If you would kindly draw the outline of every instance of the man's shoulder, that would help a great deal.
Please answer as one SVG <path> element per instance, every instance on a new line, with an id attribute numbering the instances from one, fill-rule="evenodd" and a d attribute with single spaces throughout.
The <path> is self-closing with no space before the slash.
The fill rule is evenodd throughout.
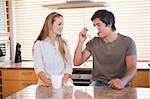
<path id="1" fill-rule="evenodd" d="M 118 33 L 119 37 L 120 35 L 121 40 L 124 40 L 133 41 L 133 39 L 131 37 Z"/>
<path id="2" fill-rule="evenodd" d="M 94 38 L 89 41 L 89 42 L 93 43 L 99 41 L 100 38 L 98 37 L 94 37 Z"/>

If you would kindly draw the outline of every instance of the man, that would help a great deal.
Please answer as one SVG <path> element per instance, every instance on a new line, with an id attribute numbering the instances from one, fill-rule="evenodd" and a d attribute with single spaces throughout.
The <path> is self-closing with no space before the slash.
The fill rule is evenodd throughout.
<path id="1" fill-rule="evenodd" d="M 77 66 L 81 65 L 83 63 L 92 55 L 93 59 L 93 82 L 92 84 L 96 86 L 106 86 L 117 89 L 121 89 L 127 86 L 128 86 L 128 82 L 133 78 L 136 72 L 136 65 L 137 61 L 136 50 L 136 46 L 134 41 L 129 37 L 120 34 L 115 33 L 116 29 L 115 24 L 115 18 L 112 12 L 110 12 L 106 10 L 99 10 L 94 13 L 94 14 L 91 19 L 93 23 L 93 24 L 98 30 L 98 34 L 97 32 L 98 37 L 95 37 L 86 44 L 86 48 L 82 51 L 83 44 L 86 39 L 86 34 L 88 30 L 85 27 L 79 34 L 79 38 L 77 47 L 74 54 L 74 65 Z"/>

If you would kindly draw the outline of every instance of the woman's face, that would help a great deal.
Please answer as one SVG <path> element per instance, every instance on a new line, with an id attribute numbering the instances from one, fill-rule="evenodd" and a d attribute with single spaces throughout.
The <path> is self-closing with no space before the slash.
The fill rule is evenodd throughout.
<path id="1" fill-rule="evenodd" d="M 53 33 L 57 35 L 61 35 L 61 33 L 63 29 L 64 22 L 63 17 L 59 16 L 61 17 L 56 17 L 54 22 L 52 26 L 53 32 Z"/>

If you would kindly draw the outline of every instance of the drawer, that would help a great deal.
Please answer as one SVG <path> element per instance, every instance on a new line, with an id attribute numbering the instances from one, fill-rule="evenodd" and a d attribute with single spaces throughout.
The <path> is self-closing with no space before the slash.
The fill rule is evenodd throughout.
<path id="1" fill-rule="evenodd" d="M 24 71 L 23 69 L 19 70 L 21 69 L 17 70 L 12 69 L 10 70 L 2 70 L 3 80 L 9 80 L 7 81 L 12 80 L 21 80 L 19 81 L 24 80 L 37 80 L 37 77 L 34 71 L 35 70 L 29 70 L 25 69 Z"/>
<path id="2" fill-rule="evenodd" d="M 72 74 L 71 78 L 73 79 L 77 79 L 90 80 L 92 79 L 92 74 Z"/>
<path id="3" fill-rule="evenodd" d="M 71 78 L 72 78 L 74 85 L 79 86 L 89 86 L 91 82 L 92 78 L 92 74 L 72 74 Z"/>
<path id="4" fill-rule="evenodd" d="M 22 89 L 32 84 L 32 81 L 4 81 L 3 86 L 3 96 L 6 97 L 13 94 Z"/>

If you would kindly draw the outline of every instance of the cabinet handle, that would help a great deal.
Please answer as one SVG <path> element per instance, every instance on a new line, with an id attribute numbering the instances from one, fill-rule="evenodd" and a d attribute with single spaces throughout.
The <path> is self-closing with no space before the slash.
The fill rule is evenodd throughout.
<path id="1" fill-rule="evenodd" d="M 25 75 L 32 75 L 32 72 L 23 72 L 20 74 Z"/>
<path id="2" fill-rule="evenodd" d="M 79 74 L 79 78 L 81 78 L 81 74 Z"/>
<path id="3" fill-rule="evenodd" d="M 24 82 L 22 84 L 23 86 L 27 86 L 31 84 L 32 83 Z"/>

